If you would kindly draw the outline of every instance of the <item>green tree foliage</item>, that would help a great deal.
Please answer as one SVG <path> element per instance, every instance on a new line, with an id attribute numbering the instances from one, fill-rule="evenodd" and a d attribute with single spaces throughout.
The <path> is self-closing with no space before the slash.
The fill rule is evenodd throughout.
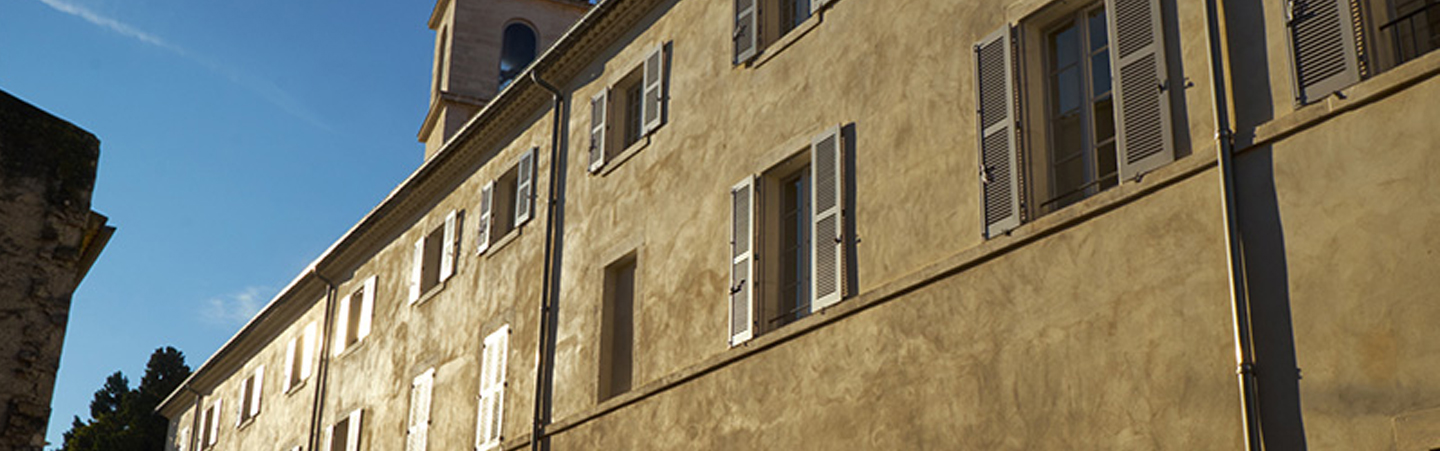
<path id="1" fill-rule="evenodd" d="M 161 401 L 180 385 L 192 370 L 184 363 L 184 354 L 172 347 L 163 347 L 152 353 L 138 387 L 131 389 L 127 378 L 119 370 L 108 377 L 100 390 L 96 391 L 90 406 L 91 419 L 88 423 L 75 416 L 71 429 L 63 434 L 64 442 L 60 451 L 163 451 L 168 421 L 154 411 Z"/>

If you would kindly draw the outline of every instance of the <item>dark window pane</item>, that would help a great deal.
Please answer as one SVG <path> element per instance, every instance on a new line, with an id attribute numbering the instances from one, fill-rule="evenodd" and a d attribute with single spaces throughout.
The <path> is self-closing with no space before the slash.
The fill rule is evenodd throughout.
<path id="1" fill-rule="evenodd" d="M 1115 133 L 1113 105 L 1112 98 L 1108 97 L 1094 102 L 1093 116 L 1095 124 L 1095 134 L 1097 143 L 1101 143 L 1114 137 Z"/>
<path id="2" fill-rule="evenodd" d="M 1099 50 L 1107 46 L 1108 40 L 1108 34 L 1104 9 L 1102 8 L 1091 12 L 1088 19 L 1089 47 L 1090 53 Z"/>
<path id="3" fill-rule="evenodd" d="M 527 25 L 520 23 L 512 23 L 505 28 L 503 38 L 502 51 L 500 63 L 500 86 L 502 90 L 507 85 L 535 59 L 537 45 L 535 32 Z"/>
<path id="4" fill-rule="evenodd" d="M 1110 92 L 1112 87 L 1111 72 L 1108 50 L 1092 56 L 1091 62 L 1092 78 L 1092 92 L 1094 96 L 1098 97 Z"/>
<path id="5" fill-rule="evenodd" d="M 1115 144 L 1113 141 L 1097 148 L 1097 159 L 1100 189 L 1107 189 L 1118 185 L 1118 174 L 1116 165 L 1117 157 Z"/>
<path id="6" fill-rule="evenodd" d="M 1077 35 L 1077 31 L 1072 24 L 1052 34 L 1050 40 L 1050 45 L 1054 52 L 1051 63 L 1053 68 L 1057 70 L 1077 63 L 1079 59 L 1079 44 Z"/>
<path id="7" fill-rule="evenodd" d="M 1081 118 L 1079 114 L 1071 114 L 1059 117 L 1055 122 L 1054 131 L 1054 148 L 1055 161 L 1083 152 L 1084 144 L 1081 123 Z"/>
<path id="8" fill-rule="evenodd" d="M 1056 75 L 1054 90 L 1056 113 L 1061 114 L 1076 112 L 1082 105 L 1083 98 L 1081 76 L 1079 68 L 1069 68 Z"/>
<path id="9" fill-rule="evenodd" d="M 1056 196 L 1066 198 L 1078 195 L 1083 196 L 1079 191 L 1086 182 L 1085 165 L 1084 159 L 1080 158 L 1076 158 L 1058 163 L 1055 167 L 1055 184 L 1054 191 Z"/>

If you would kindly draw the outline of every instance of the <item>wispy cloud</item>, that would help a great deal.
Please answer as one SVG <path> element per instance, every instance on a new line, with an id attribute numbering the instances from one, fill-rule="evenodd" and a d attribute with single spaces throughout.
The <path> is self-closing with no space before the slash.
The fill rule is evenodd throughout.
<path id="1" fill-rule="evenodd" d="M 258 95 L 268 102 L 284 111 L 317 127 L 329 131 L 334 131 L 320 117 L 287 92 L 272 82 L 251 77 L 239 71 L 194 54 L 181 47 L 155 35 L 67 0 L 38 0 L 57 11 L 71 15 L 116 33 L 172 52 L 206 68 L 230 81 Z"/>
<path id="2" fill-rule="evenodd" d="M 239 292 L 209 299 L 205 303 L 200 312 L 201 317 L 204 321 L 214 324 L 226 326 L 238 326 L 244 324 L 257 314 L 265 302 L 261 296 L 264 291 L 264 287 L 252 286 L 244 289 Z"/>

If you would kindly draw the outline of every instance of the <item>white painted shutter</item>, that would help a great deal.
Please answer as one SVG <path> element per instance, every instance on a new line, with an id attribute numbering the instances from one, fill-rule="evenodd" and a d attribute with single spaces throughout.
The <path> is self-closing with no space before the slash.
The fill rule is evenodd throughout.
<path id="1" fill-rule="evenodd" d="M 814 14 L 818 12 L 833 1 L 831 0 L 811 0 L 811 14 Z"/>
<path id="2" fill-rule="evenodd" d="M 354 302 L 353 295 L 341 298 L 338 304 L 338 310 L 336 314 L 334 344 L 334 355 L 338 356 L 343 353 L 346 347 L 346 338 L 348 334 L 349 312 Z M 358 306 L 353 306 L 353 308 L 358 308 Z"/>
<path id="3" fill-rule="evenodd" d="M 189 431 L 190 431 L 189 427 L 185 427 L 179 431 L 175 445 L 175 449 L 178 451 L 183 451 L 188 448 Z"/>
<path id="4" fill-rule="evenodd" d="M 1159 0 L 1107 0 L 1111 59 L 1114 76 L 1113 85 L 1117 135 L 1117 157 L 1120 180 L 1133 179 L 1149 171 L 1174 161 L 1171 114 L 1168 87 L 1168 74 L 1165 53 L 1163 25 Z"/>
<path id="5" fill-rule="evenodd" d="M 1359 81 L 1360 77 L 1356 38 L 1350 25 L 1350 0 L 1289 0 L 1287 13 L 1290 30 L 1289 42 L 1296 76 L 1296 93 L 1301 104 L 1315 101 Z"/>
<path id="6" fill-rule="evenodd" d="M 409 296 L 409 302 L 413 303 L 417 301 L 421 294 L 421 280 L 423 276 L 424 253 L 425 237 L 423 236 L 414 243 L 412 259 L 412 272 L 410 281 Z"/>
<path id="7" fill-rule="evenodd" d="M 297 355 L 301 352 L 297 349 L 300 345 L 301 341 L 300 337 L 294 337 L 286 344 L 286 354 L 283 362 L 284 370 L 284 376 L 282 382 L 282 393 L 288 393 L 292 387 L 291 381 L 295 378 Z"/>
<path id="8" fill-rule="evenodd" d="M 209 415 L 210 419 L 209 425 L 210 429 L 208 440 L 208 445 L 213 445 L 217 442 L 220 420 L 219 415 L 222 410 L 223 402 L 223 398 L 217 398 Z"/>
<path id="9" fill-rule="evenodd" d="M 358 451 L 360 448 L 360 435 L 363 413 L 363 409 L 357 409 L 350 414 L 348 423 L 347 432 L 346 451 Z"/>
<path id="10" fill-rule="evenodd" d="M 324 435 L 325 450 L 330 451 L 335 451 L 335 442 L 334 435 L 335 425 L 333 424 L 326 428 Z"/>
<path id="11" fill-rule="evenodd" d="M 759 25 L 757 4 L 757 0 L 735 0 L 735 22 L 733 34 L 734 46 L 734 64 L 740 64 L 754 57 L 758 52 Z"/>
<path id="12" fill-rule="evenodd" d="M 494 199 L 495 183 L 492 181 L 485 184 L 481 194 L 480 214 L 478 221 L 477 253 L 484 253 L 490 247 L 492 224 Z"/>
<path id="13" fill-rule="evenodd" d="M 503 403 L 509 331 L 507 324 L 486 337 L 483 342 L 480 396 L 477 419 L 476 448 L 483 450 L 498 447 L 502 438 Z"/>
<path id="14" fill-rule="evenodd" d="M 246 416 L 245 405 L 249 395 L 246 390 L 252 383 L 253 379 L 246 378 L 240 382 L 241 384 L 237 392 L 235 406 L 236 410 L 235 419 L 235 424 L 237 428 L 241 425 Z"/>
<path id="15" fill-rule="evenodd" d="M 844 183 L 843 175 L 844 145 L 841 128 L 837 126 L 812 139 L 811 153 L 812 186 L 811 195 L 812 214 L 811 223 L 811 268 L 813 272 L 811 277 L 812 311 L 816 311 L 840 301 L 844 295 L 844 239 L 843 235 Z"/>
<path id="16" fill-rule="evenodd" d="M 975 47 L 980 176 L 982 199 L 983 234 L 987 238 L 994 237 L 1020 226 L 1020 200 L 1018 151 L 1016 146 L 1013 65 L 1010 26 L 1005 26 L 981 40 Z"/>
<path id="17" fill-rule="evenodd" d="M 264 366 L 262 365 L 256 368 L 254 375 L 254 380 L 251 389 L 252 398 L 251 399 L 249 417 L 257 416 L 261 409 L 261 404 L 263 397 L 262 393 L 264 385 Z"/>
<path id="18" fill-rule="evenodd" d="M 731 192 L 732 202 L 731 253 L 732 261 L 728 300 L 730 317 L 729 337 L 731 346 L 735 346 L 752 338 L 754 322 L 754 294 L 753 290 L 755 277 L 754 258 L 755 254 L 754 237 L 756 202 L 755 178 L 747 177 L 732 188 Z"/>
<path id="19" fill-rule="evenodd" d="M 515 227 L 517 228 L 531 218 L 534 204 L 534 179 L 537 148 L 533 148 L 521 155 L 518 165 L 515 199 Z"/>
<path id="20" fill-rule="evenodd" d="M 365 280 L 360 308 L 360 312 L 356 335 L 358 340 L 368 336 L 371 330 L 374 302 L 376 294 L 377 276 L 371 276 Z"/>
<path id="21" fill-rule="evenodd" d="M 666 58 L 665 45 L 662 43 L 654 48 L 645 58 L 643 66 L 643 100 L 641 104 L 644 132 L 648 134 L 659 128 L 663 123 L 666 101 L 664 97 L 667 78 L 665 74 L 665 64 Z"/>
<path id="22" fill-rule="evenodd" d="M 606 152 L 608 124 L 608 100 L 609 88 L 605 88 L 593 97 L 591 101 L 591 122 L 589 151 L 589 172 L 596 172 L 604 166 L 606 157 Z"/>
<path id="23" fill-rule="evenodd" d="M 439 278 L 440 281 L 445 281 L 455 273 L 455 254 L 457 246 L 456 239 L 457 224 L 459 220 L 459 214 L 457 210 L 451 210 L 446 216 L 443 228 L 443 237 Z"/>
<path id="24" fill-rule="evenodd" d="M 317 335 L 317 323 L 311 322 L 306 327 L 304 332 L 301 353 L 300 374 L 300 380 L 306 380 L 311 376 L 313 369 L 313 362 L 316 349 Z"/>
<path id="25" fill-rule="evenodd" d="M 422 451 L 426 449 L 428 440 L 428 429 L 430 422 L 430 415 L 432 394 L 434 379 L 434 369 L 430 369 L 414 379 L 412 383 L 411 400 L 407 433 L 407 451 Z"/>

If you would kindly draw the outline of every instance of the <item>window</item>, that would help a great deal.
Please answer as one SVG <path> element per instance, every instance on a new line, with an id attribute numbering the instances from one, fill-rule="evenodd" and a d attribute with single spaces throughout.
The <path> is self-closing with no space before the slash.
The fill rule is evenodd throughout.
<path id="1" fill-rule="evenodd" d="M 745 63 L 779 40 L 833 0 L 734 0 L 735 21 L 733 34 L 734 44 L 733 56 L 735 64 Z"/>
<path id="2" fill-rule="evenodd" d="M 420 300 L 422 296 L 443 283 L 453 275 L 455 270 L 455 258 L 458 247 L 460 212 L 452 209 L 446 216 L 443 223 L 431 230 L 415 242 L 414 248 L 409 296 L 409 302 L 414 303 Z"/>
<path id="3" fill-rule="evenodd" d="M 618 156 L 657 130 L 667 121 L 666 110 L 668 103 L 668 72 L 666 66 L 668 59 L 667 44 L 660 44 L 648 51 L 642 64 L 632 70 L 613 84 L 603 89 L 591 99 L 591 124 L 589 150 L 589 171 L 598 172 L 610 161 L 615 161 Z"/>
<path id="4" fill-rule="evenodd" d="M 1294 61 L 1297 102 L 1301 104 L 1314 102 L 1362 79 L 1388 70 L 1440 47 L 1440 0 L 1292 0 L 1286 3 L 1292 57 Z"/>
<path id="5" fill-rule="evenodd" d="M 301 383 L 308 379 L 313 370 L 313 364 L 317 326 L 314 321 L 306 325 L 301 336 L 292 338 L 286 345 L 285 370 L 285 378 L 283 384 L 283 392 L 289 393 L 295 388 L 299 387 Z"/>
<path id="6" fill-rule="evenodd" d="M 629 391 L 632 387 L 634 338 L 634 304 L 636 297 L 635 275 L 636 269 L 636 257 L 630 254 L 605 268 L 603 294 L 601 344 L 600 350 L 598 400 L 602 401 Z"/>
<path id="7" fill-rule="evenodd" d="M 357 409 L 328 428 L 326 432 L 327 451 L 358 451 L 360 447 L 360 430 L 362 425 L 363 409 Z"/>
<path id="8" fill-rule="evenodd" d="M 430 424 L 430 414 L 433 386 L 435 378 L 435 370 L 431 368 L 418 376 L 412 382 L 408 420 L 406 448 L 407 451 L 422 451 L 426 449 L 428 440 L 428 431 Z"/>
<path id="9" fill-rule="evenodd" d="M 761 174 L 741 181 L 732 188 L 732 254 L 730 299 L 730 342 L 734 347 L 753 337 L 776 329 L 840 301 L 844 295 L 845 238 L 844 233 L 844 168 L 845 138 L 837 126 L 814 138 L 809 147 Z"/>
<path id="10" fill-rule="evenodd" d="M 536 57 L 537 45 L 537 39 L 535 31 L 529 26 L 520 22 L 513 22 L 504 28 L 501 56 L 499 67 L 499 82 L 497 91 L 502 90 L 512 82 Z"/>
<path id="11" fill-rule="evenodd" d="M 1003 234 L 1020 225 L 1023 219 L 1057 210 L 1174 161 L 1168 72 L 1159 0 L 1108 0 L 1075 8 L 1061 2 L 1040 12 L 1017 29 L 1006 26 L 975 44 L 976 77 L 983 229 L 986 238 Z M 1016 32 L 1042 43 L 1036 52 L 1015 56 Z M 1037 97 L 1025 98 L 1015 86 L 1022 84 L 1045 87 Z M 1018 74 L 1017 66 L 1037 69 Z M 1024 121 L 1035 122 L 1031 127 L 1018 127 Z M 1028 118 L 1020 111 L 1034 111 Z"/>
<path id="12" fill-rule="evenodd" d="M 533 215 L 536 160 L 538 148 L 533 148 L 521 155 L 518 161 L 498 178 L 482 187 L 478 233 L 477 252 L 482 254 L 488 251 L 491 246 L 530 220 Z"/>
<path id="13" fill-rule="evenodd" d="M 483 342 L 480 391 L 475 449 L 482 451 L 498 448 L 502 439 L 503 402 L 505 383 L 506 365 L 510 328 L 506 325 L 487 336 Z"/>
<path id="14" fill-rule="evenodd" d="M 237 427 L 243 426 L 260 412 L 263 385 L 264 365 L 255 368 L 254 372 L 243 380 L 238 394 L 236 422 Z"/>
<path id="15" fill-rule="evenodd" d="M 436 42 L 436 64 L 434 72 L 433 91 L 436 93 L 445 91 L 445 76 L 448 69 L 447 63 L 448 51 L 448 28 L 442 28 Z"/>
<path id="16" fill-rule="evenodd" d="M 361 287 L 350 295 L 341 299 L 338 306 L 337 327 L 335 335 L 335 354 L 339 355 L 368 335 L 371 329 L 371 321 L 376 290 L 376 276 L 365 279 Z"/>
<path id="17" fill-rule="evenodd" d="M 223 400 L 222 398 L 217 398 L 210 406 L 202 412 L 201 429 L 201 448 L 207 448 L 212 447 L 217 442 L 219 418 L 218 419 Z"/>

